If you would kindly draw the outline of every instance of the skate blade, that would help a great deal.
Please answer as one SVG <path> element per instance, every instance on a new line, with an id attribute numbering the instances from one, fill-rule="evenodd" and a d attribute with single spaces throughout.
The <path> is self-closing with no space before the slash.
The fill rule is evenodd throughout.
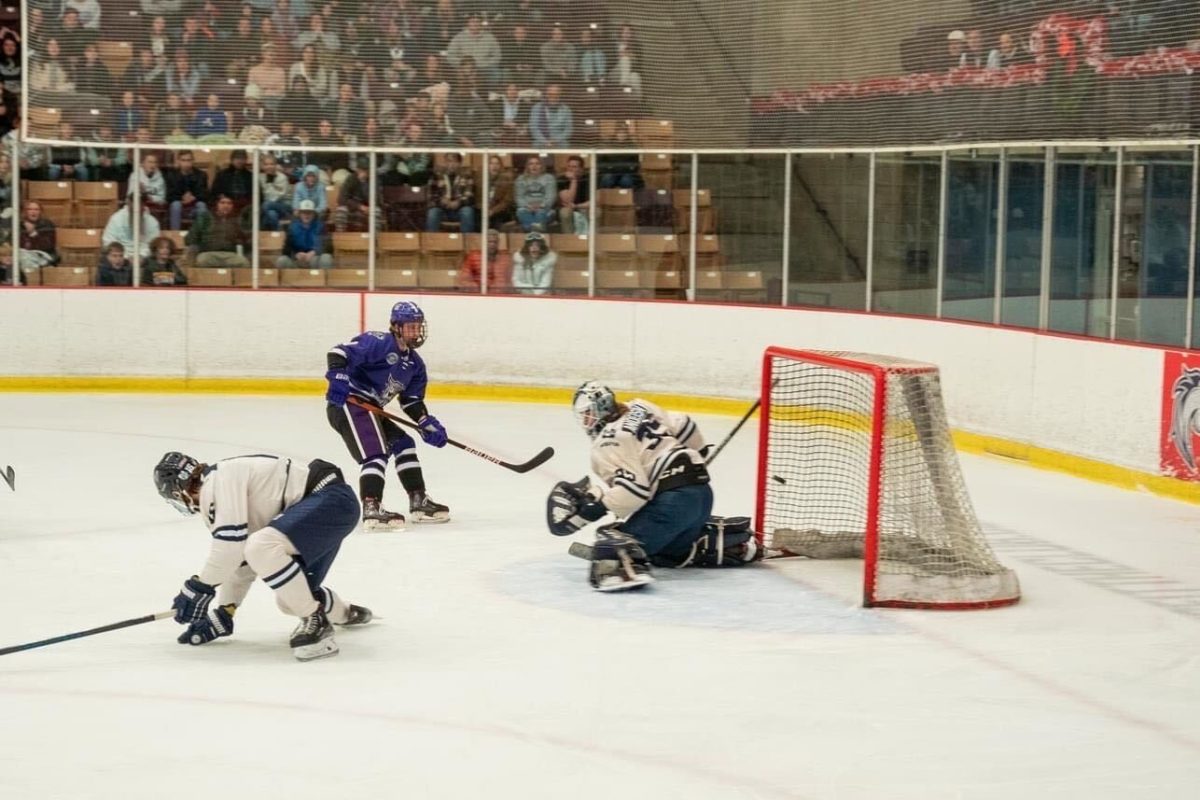
<path id="1" fill-rule="evenodd" d="M 646 574 L 642 574 L 633 579 L 629 579 L 611 578 L 606 580 L 602 580 L 598 586 L 594 587 L 597 591 L 605 592 L 609 593 L 633 590 L 643 588 L 655 582 L 653 576 Z"/>
<path id="2" fill-rule="evenodd" d="M 378 533 L 399 532 L 405 530 L 405 523 L 387 523 L 379 521 L 364 521 L 362 524 L 364 533 Z"/>
<path id="3" fill-rule="evenodd" d="M 305 662 L 338 655 L 339 648 L 335 640 L 331 636 L 318 642 L 310 645 L 293 648 L 293 654 L 296 659 L 300 661 Z"/>
<path id="4" fill-rule="evenodd" d="M 440 513 L 432 515 L 427 515 L 417 512 L 411 512 L 410 517 L 413 522 L 419 524 L 440 524 L 450 521 L 449 513 Z"/>

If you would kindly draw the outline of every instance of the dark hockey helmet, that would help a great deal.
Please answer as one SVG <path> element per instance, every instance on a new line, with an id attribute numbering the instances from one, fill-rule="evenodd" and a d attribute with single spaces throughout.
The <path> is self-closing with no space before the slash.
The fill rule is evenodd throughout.
<path id="1" fill-rule="evenodd" d="M 171 451 L 165 454 L 154 468 L 154 480 L 158 493 L 173 507 L 185 515 L 191 515 L 199 512 L 199 497 L 198 484 L 201 472 L 201 466 L 197 460 L 183 453 Z"/>
<path id="2" fill-rule="evenodd" d="M 572 401 L 573 413 L 590 438 L 595 438 L 605 426 L 617 413 L 617 403 L 612 390 L 596 381 L 587 381 L 577 388 Z"/>
<path id="3" fill-rule="evenodd" d="M 427 339 L 427 327 L 424 313 L 416 303 L 409 301 L 402 301 L 396 303 L 392 308 L 390 318 L 390 331 L 397 337 L 403 340 L 406 345 L 414 349 L 419 348 Z M 414 324 L 418 327 L 409 331 L 407 336 L 404 331 L 404 326 Z"/>

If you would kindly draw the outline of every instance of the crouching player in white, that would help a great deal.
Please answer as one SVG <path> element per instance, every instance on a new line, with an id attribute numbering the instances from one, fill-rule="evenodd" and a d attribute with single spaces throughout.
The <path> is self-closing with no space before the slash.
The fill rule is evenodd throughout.
<path id="1" fill-rule="evenodd" d="M 182 644 L 200 645 L 233 633 L 233 616 L 257 575 L 275 592 L 278 607 L 286 614 L 301 618 L 289 641 L 296 659 L 305 661 L 337 654 L 331 622 L 345 626 L 366 624 L 373 616 L 369 609 L 343 602 L 332 590 L 322 585 L 344 538 L 356 528 L 361 510 L 353 488 L 346 484 L 338 467 L 318 459 L 306 465 L 282 457 L 259 455 L 230 458 L 207 465 L 179 452 L 169 452 L 155 465 L 154 482 L 160 495 L 186 516 L 202 512 L 212 536 L 211 551 L 202 572 L 187 579 L 172 604 L 175 622 L 189 626 L 177 640 Z"/>
<path id="2" fill-rule="evenodd" d="M 609 388 L 591 380 L 578 388 L 573 399 L 573 412 L 593 442 L 590 467 L 601 483 L 595 485 L 586 477 L 576 483 L 558 482 L 547 500 L 547 521 L 552 534 L 568 535 L 612 512 L 620 521 L 598 529 L 589 578 L 591 585 L 599 591 L 619 591 L 644 586 L 654 581 L 649 567 L 732 566 L 758 560 L 762 555 L 746 518 L 711 518 L 713 494 L 702 454 L 706 445 L 694 421 L 685 414 L 666 412 L 642 398 L 619 404 Z"/>

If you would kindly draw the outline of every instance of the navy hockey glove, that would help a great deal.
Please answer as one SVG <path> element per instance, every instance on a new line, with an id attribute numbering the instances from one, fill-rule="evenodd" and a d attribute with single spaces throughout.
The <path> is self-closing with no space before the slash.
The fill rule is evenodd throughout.
<path id="1" fill-rule="evenodd" d="M 560 481 L 555 485 L 547 499 L 547 524 L 551 533 L 557 536 L 565 536 L 573 534 L 591 522 L 601 518 L 609 511 L 603 503 L 591 497 L 586 490 L 589 481 L 586 477 L 575 483 Z"/>
<path id="2" fill-rule="evenodd" d="M 447 443 L 447 435 L 444 427 L 436 418 L 431 415 L 425 415 L 419 419 L 417 423 L 422 440 L 429 445 L 438 448 L 444 447 Z"/>
<path id="3" fill-rule="evenodd" d="M 233 616 L 237 606 L 231 603 L 223 606 L 219 606 L 199 620 L 191 623 L 187 629 L 176 639 L 180 644 L 201 645 L 218 638 L 231 635 L 234 627 Z"/>
<path id="4" fill-rule="evenodd" d="M 327 402 L 339 406 L 344 406 L 350 393 L 350 386 L 348 374 L 346 372 L 334 369 L 327 372 L 326 375 L 329 385 L 326 395 Z"/>
<path id="5" fill-rule="evenodd" d="M 172 607 L 175 612 L 174 619 L 177 623 L 184 624 L 195 622 L 204 617 L 215 594 L 215 587 L 199 581 L 196 575 L 186 580 L 180 592 L 173 600 Z"/>

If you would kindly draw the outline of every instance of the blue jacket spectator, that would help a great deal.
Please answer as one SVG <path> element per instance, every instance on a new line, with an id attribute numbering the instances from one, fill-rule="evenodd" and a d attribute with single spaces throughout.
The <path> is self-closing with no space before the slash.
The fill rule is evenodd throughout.
<path id="1" fill-rule="evenodd" d="M 573 130 L 573 116 L 569 107 L 560 101 L 561 91 L 559 86 L 552 84 L 546 88 L 543 101 L 533 107 L 530 114 L 529 127 L 533 144 L 538 147 L 555 148 L 566 148 L 570 146 L 570 140 Z"/>
<path id="2" fill-rule="evenodd" d="M 288 227 L 281 256 L 277 260 L 277 266 L 281 268 L 299 267 L 304 268 L 332 268 L 332 258 L 325 250 L 325 227 L 322 221 L 318 218 L 314 204 L 311 200 L 304 200 L 297 204 L 296 216 Z"/>

